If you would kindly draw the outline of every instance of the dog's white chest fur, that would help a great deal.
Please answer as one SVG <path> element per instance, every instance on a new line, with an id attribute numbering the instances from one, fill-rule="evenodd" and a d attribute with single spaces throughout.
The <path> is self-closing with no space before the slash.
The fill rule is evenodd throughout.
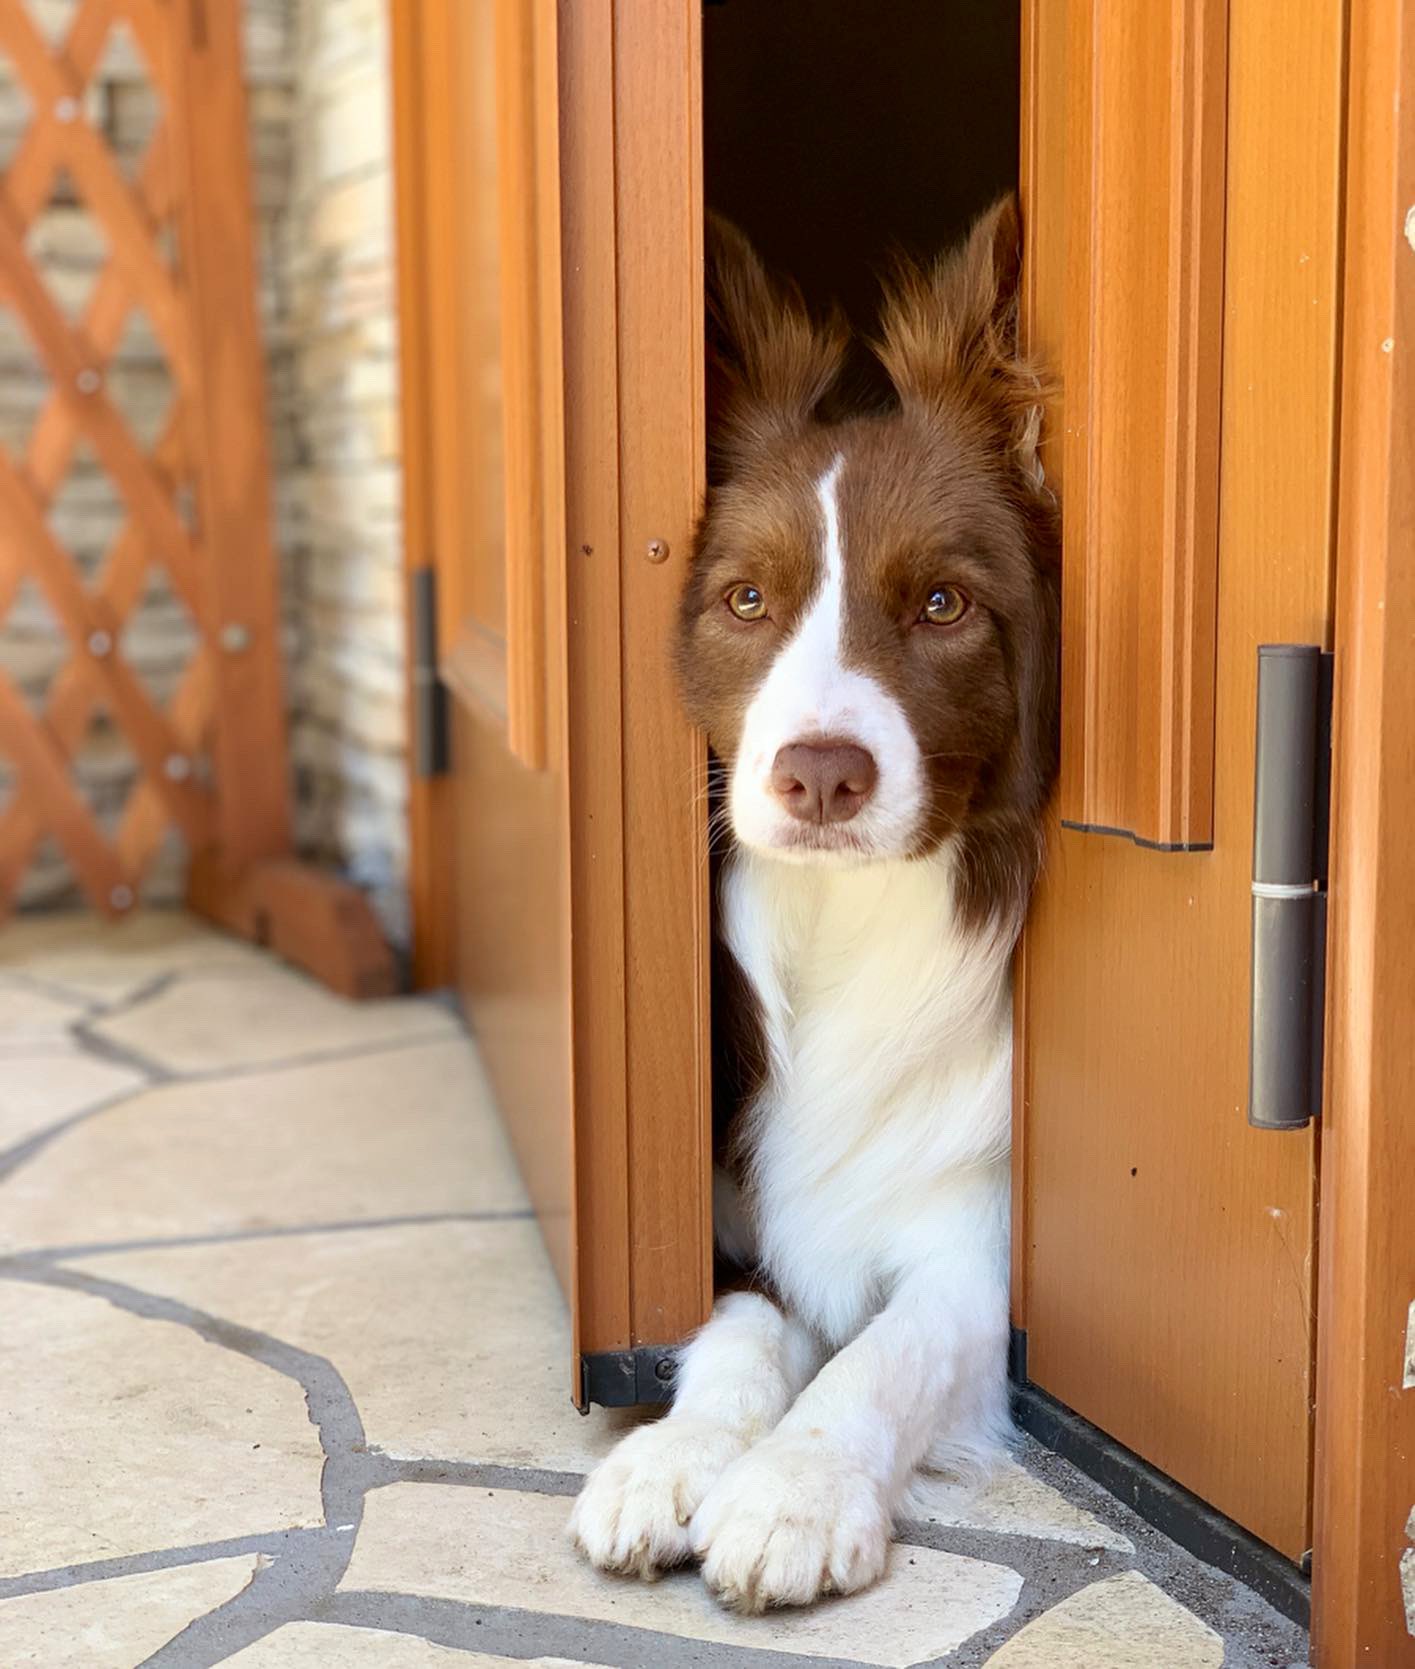
<path id="1" fill-rule="evenodd" d="M 1007 972 L 1011 933 L 964 933 L 954 917 L 950 850 L 929 858 L 844 868 L 796 864 L 738 850 L 723 877 L 721 931 L 758 997 L 769 1059 L 769 1075 L 749 1115 L 754 1236 L 758 1258 L 794 1311 L 836 1345 L 856 1334 L 910 1271 L 942 1255 L 993 1268 L 1005 1279 L 1010 1078 L 1010 1003 Z"/>

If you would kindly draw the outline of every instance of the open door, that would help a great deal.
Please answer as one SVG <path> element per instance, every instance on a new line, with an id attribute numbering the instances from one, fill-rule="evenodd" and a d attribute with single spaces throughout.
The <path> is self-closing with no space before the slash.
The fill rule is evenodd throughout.
<path id="1" fill-rule="evenodd" d="M 419 975 L 428 983 L 455 981 L 482 1051 L 575 1322 L 575 1398 L 625 1404 L 662 1394 L 661 1352 L 705 1319 L 711 1300 L 707 861 L 704 745 L 680 714 L 667 649 L 703 482 L 699 23 L 694 0 L 410 0 L 394 9 L 408 550 L 414 602 L 413 701 L 420 767 L 412 808 Z"/>
<path id="2" fill-rule="evenodd" d="M 1262 643 L 1330 645 L 1344 55 L 1342 1 L 1209 0 L 1141 11 L 1118 0 L 1030 0 L 1024 10 L 1024 184 L 1030 331 L 1066 390 L 1051 418 L 1047 465 L 1064 499 L 1063 759 L 1058 823 L 1018 969 L 1014 1320 L 1025 1333 L 1028 1378 L 1294 1562 L 1310 1549 L 1316 1172 L 1313 1129 L 1257 1130 L 1247 1123 L 1256 653 Z"/>

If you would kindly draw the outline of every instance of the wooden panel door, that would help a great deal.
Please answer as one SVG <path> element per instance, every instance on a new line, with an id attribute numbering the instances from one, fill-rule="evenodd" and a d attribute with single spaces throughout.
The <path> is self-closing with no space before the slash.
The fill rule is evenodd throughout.
<path id="1" fill-rule="evenodd" d="M 1024 189 L 1033 341 L 1060 373 L 1065 394 L 1051 415 L 1048 467 L 1065 501 L 1063 774 L 1058 824 L 1019 965 L 1014 1306 L 1031 1380 L 1292 1559 L 1309 1549 L 1315 1174 L 1313 1133 L 1257 1131 L 1246 1123 L 1256 647 L 1262 642 L 1330 643 L 1343 43 L 1342 0 L 1187 0 L 1170 8 L 1167 34 L 1120 0 L 1032 0 L 1026 8 Z"/>
<path id="2" fill-rule="evenodd" d="M 412 809 L 417 968 L 428 982 L 456 979 L 576 1325 L 573 1394 L 605 1401 L 640 1401 L 658 1353 L 704 1320 L 711 1301 L 705 748 L 679 711 L 667 648 L 703 481 L 699 20 L 692 0 L 406 0 L 394 11 L 409 564 L 433 569 L 438 597 L 437 666 L 450 698 L 451 757 L 448 778 L 416 783 Z"/>

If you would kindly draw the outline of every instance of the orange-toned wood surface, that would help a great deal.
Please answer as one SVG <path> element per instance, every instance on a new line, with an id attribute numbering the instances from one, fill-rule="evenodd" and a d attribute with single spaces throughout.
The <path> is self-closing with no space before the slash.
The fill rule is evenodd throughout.
<path id="1" fill-rule="evenodd" d="M 705 486 L 702 251 L 701 14 L 697 4 L 618 0 L 615 11 L 616 187 L 618 226 L 620 544 L 623 666 L 626 994 L 628 1024 L 632 1327 L 636 1342 L 675 1341 L 706 1318 L 712 1279 L 706 744 L 680 710 L 669 652 L 693 530 Z"/>
<path id="2" fill-rule="evenodd" d="M 1315 1191 L 1313 1134 L 1253 1131 L 1246 1123 L 1251 835 L 1256 645 L 1261 641 L 1328 641 L 1339 257 L 1343 10 L 1339 0 L 1232 0 L 1228 46 L 1226 258 L 1219 521 L 1214 846 L 1210 853 L 1162 854 L 1107 837 L 1059 831 L 1028 928 L 1021 975 L 1017 1102 L 1022 1129 L 1015 1226 L 1033 1380 L 1292 1558 L 1308 1548 Z M 1072 168 L 1068 139 L 1064 226 L 1036 199 L 1057 165 L 1035 153 L 1031 167 L 1030 307 L 1035 338 L 1064 375 L 1067 434 L 1089 421 L 1098 389 L 1075 378 L 1065 255 L 1090 228 L 1095 208 Z M 1053 104 L 1078 86 L 1073 61 L 1057 68 L 1055 12 L 1033 0 L 1026 102 L 1043 101 L 1031 131 L 1055 134 Z M 1066 450 L 1066 563 L 1074 561 L 1072 449 Z M 1124 406 L 1132 389 L 1122 380 L 1105 397 Z M 1150 528 L 1159 541 L 1165 520 L 1156 500 Z"/>
<path id="3" fill-rule="evenodd" d="M 1411 1209 L 1415 1132 L 1411 1101 L 1415 1077 L 1415 876 L 1410 861 L 1410 834 L 1415 822 L 1415 657 L 1415 229 L 1415 7 L 1410 0 L 1376 0 L 1353 9 L 1349 49 L 1345 279 L 1343 316 L 1335 654 L 1335 767 L 1329 975 L 1328 1073 L 1322 1144 L 1322 1225 L 1319 1293 L 1313 1663 L 1325 1666 L 1415 1664 L 1411 1589 L 1415 1587 L 1415 1376 L 1409 1362 L 1415 1298 L 1415 1223 Z"/>
<path id="4" fill-rule="evenodd" d="M 37 582 L 69 641 L 73 656 L 52 683 L 43 712 L 32 714 L 0 672 L 0 747 L 19 768 L 19 792 L 0 820 L 0 911 L 7 907 L 42 836 L 56 834 L 92 904 L 109 915 L 131 908 L 143 873 L 170 828 L 178 828 L 194 853 L 216 846 L 232 870 L 287 849 L 290 822 L 277 646 L 275 569 L 269 529 L 261 361 L 256 329 L 243 93 L 235 12 L 151 5 L 147 0 L 82 0 L 57 46 L 46 42 L 23 0 L 0 7 L 0 45 L 26 88 L 34 113 L 0 186 L 0 293 L 26 328 L 53 386 L 19 463 L 0 457 L 0 612 L 9 606 L 25 573 Z M 86 87 L 115 26 L 129 26 L 165 113 L 130 184 L 82 111 Z M 25 235 L 60 170 L 66 171 L 112 252 L 79 319 L 65 317 L 26 250 Z M 144 591 L 151 562 L 160 564 L 199 629 L 198 646 L 166 707 L 156 702 L 122 655 L 122 628 Z M 45 513 L 78 446 L 90 447 L 124 500 L 128 520 L 91 584 L 51 531 Z M 165 434 L 146 453 L 105 388 L 104 371 L 135 308 L 146 314 L 168 362 L 177 396 Z M 73 787 L 69 763 L 99 705 L 123 732 L 142 774 L 111 837 Z M 188 527 L 178 504 L 187 479 L 195 485 L 195 521 Z M 166 228 L 175 228 L 180 257 L 171 264 L 161 248 Z"/>
<path id="5" fill-rule="evenodd" d="M 506 712 L 508 745 L 527 766 L 540 769 L 546 758 L 546 576 L 548 554 L 559 555 L 564 525 L 564 465 L 560 271 L 558 101 L 552 12 L 544 5 L 527 7 L 518 0 L 497 0 L 496 24 L 501 282 L 501 374 L 505 419 Z"/>
<path id="6" fill-rule="evenodd" d="M 571 622 L 569 703 L 576 1026 L 575 1126 L 579 1348 L 587 1351 L 676 1342 L 705 1319 L 711 1304 L 710 1137 L 707 959 L 709 939 L 703 744 L 681 716 L 669 658 L 672 621 L 703 486 L 700 21 L 693 1 L 601 0 L 590 6 L 561 5 L 561 140 L 565 291 L 568 596 Z"/>
<path id="7" fill-rule="evenodd" d="M 1207 846 L 1212 830 L 1215 565 L 1217 557 L 1228 0 L 1184 0 L 1152 9 L 1121 0 L 1070 0 L 1046 26 L 1068 33 L 1065 144 L 1072 202 L 1090 205 L 1087 216 L 1072 215 L 1067 284 L 1067 560 L 1064 577 L 1064 751 L 1059 803 L 1062 819 L 1081 827 L 1116 832 L 1162 847 Z"/>
<path id="8" fill-rule="evenodd" d="M 538 0 L 534 20 L 484 1 L 420 0 L 401 9 L 395 75 L 403 318 L 410 323 L 403 363 L 405 409 L 413 410 L 418 446 L 410 477 L 411 534 L 421 541 L 409 564 L 431 564 L 437 576 L 439 666 L 450 693 L 453 766 L 444 786 L 426 789 L 414 865 L 424 882 L 415 900 L 415 939 L 444 943 L 447 970 L 460 988 L 559 1277 L 571 1291 L 571 1024 L 565 740 L 563 564 L 558 596 L 549 580 L 549 540 L 508 539 L 508 459 L 526 439 L 508 432 L 508 411 L 525 410 L 524 389 L 509 390 L 507 376 L 526 376 L 528 333 L 540 328 L 542 305 L 518 314 L 522 358 L 507 372 L 504 306 L 538 247 L 503 201 L 498 172 L 503 151 L 517 146 L 555 62 L 553 0 Z M 512 593 L 543 596 L 541 622 L 517 611 L 516 630 L 540 631 L 541 769 L 532 769 L 509 742 L 508 634 Z M 543 472 L 522 453 L 516 494 L 534 491 Z M 545 258 L 559 268 L 554 241 Z M 539 291 L 554 310 L 556 292 Z"/>
<path id="9" fill-rule="evenodd" d="M 671 621 L 703 486 L 700 51 L 695 4 L 602 0 L 523 7 L 422 0 L 398 61 L 418 113 L 419 174 L 399 209 L 426 219 L 413 306 L 424 372 L 426 532 L 443 595 L 442 670 L 453 696 L 452 847 L 457 976 L 572 1309 L 576 1354 L 674 1342 L 703 1320 L 711 1303 L 706 836 L 703 745 L 680 715 L 668 654 Z"/>
<path id="10" fill-rule="evenodd" d="M 423 8 L 410 3 L 390 8 L 390 32 L 399 308 L 400 410 L 403 488 L 402 505 L 406 593 L 410 598 L 420 570 L 433 569 L 434 479 L 432 468 L 432 416 L 429 406 L 431 348 L 425 286 L 429 155 L 421 93 Z M 411 973 L 415 989 L 434 989 L 453 982 L 455 921 L 452 888 L 452 786 L 445 776 L 412 775 L 408 788 L 408 881 L 411 929 Z M 414 621 L 409 607 L 406 636 L 408 729 L 411 736 L 416 716 L 415 684 L 419 674 Z"/>
<path id="11" fill-rule="evenodd" d="M 620 529 L 617 251 L 615 205 L 614 0 L 587 0 L 558 7 L 563 271 L 574 278 L 564 284 L 566 479 L 565 588 L 577 648 L 568 661 L 568 772 L 572 811 L 571 870 L 573 983 L 578 995 L 574 1032 L 575 1353 L 625 1348 L 632 1339 L 631 1304 L 626 982 L 621 615 L 627 604 L 621 578 Z"/>

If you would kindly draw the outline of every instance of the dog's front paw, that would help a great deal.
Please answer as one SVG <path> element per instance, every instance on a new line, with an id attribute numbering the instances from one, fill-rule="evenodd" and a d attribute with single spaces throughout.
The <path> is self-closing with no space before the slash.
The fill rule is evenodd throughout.
<path id="1" fill-rule="evenodd" d="M 855 1465 L 816 1442 L 779 1436 L 770 1438 L 732 1465 L 708 1494 L 690 1526 L 693 1549 L 703 1560 L 704 1580 L 724 1603 L 743 1612 L 759 1612 L 770 1606 L 807 1604 L 826 1593 L 851 1593 L 872 1583 L 885 1569 L 892 1527 L 887 1504 L 875 1483 Z"/>
<path id="2" fill-rule="evenodd" d="M 692 1556 L 688 1525 L 708 1490 L 747 1447 L 743 1435 L 720 1423 L 686 1417 L 668 1418 L 628 1434 L 588 1477 L 568 1521 L 570 1534 L 589 1559 L 602 1569 L 653 1579 L 662 1570 L 680 1564 Z"/>

